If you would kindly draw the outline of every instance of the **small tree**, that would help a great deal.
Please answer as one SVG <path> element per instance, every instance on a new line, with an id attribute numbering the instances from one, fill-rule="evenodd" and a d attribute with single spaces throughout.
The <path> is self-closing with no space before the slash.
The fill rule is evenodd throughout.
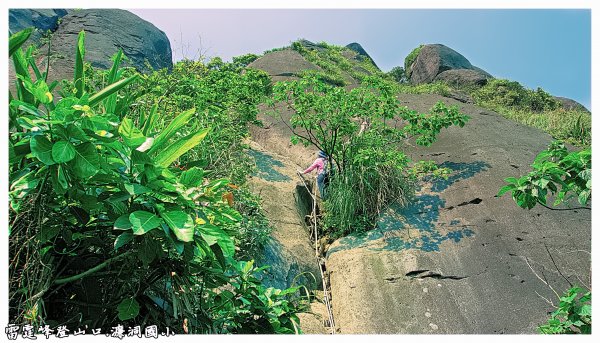
<path id="1" fill-rule="evenodd" d="M 311 145 L 325 152 L 329 157 L 329 162 L 337 167 L 330 184 L 331 190 L 343 192 L 326 203 L 330 205 L 328 216 L 342 215 L 340 211 L 345 211 L 344 220 L 336 221 L 331 225 L 344 228 L 345 232 L 371 226 L 381 210 L 392 201 L 406 201 L 409 193 L 405 170 L 410 161 L 402 151 L 392 148 L 399 143 L 414 137 L 417 144 L 427 146 L 433 143 L 441 129 L 454 125 L 464 126 L 469 117 L 460 113 L 456 107 L 447 108 L 441 101 L 427 114 L 418 113 L 400 105 L 394 84 L 379 77 L 367 77 L 361 86 L 350 90 L 329 85 L 312 75 L 295 81 L 277 83 L 273 88 L 272 107 L 282 104 L 293 113 L 289 122 L 282 120 L 291 130 L 293 144 L 301 142 L 306 146 Z M 345 201 L 337 206 L 334 201 Z M 360 226 L 354 221 L 360 217 Z"/>
<path id="2" fill-rule="evenodd" d="M 406 83 L 407 81 L 407 76 L 403 67 L 397 66 L 393 68 L 392 68 L 387 74 L 393 78 L 396 82 L 401 83 Z"/>

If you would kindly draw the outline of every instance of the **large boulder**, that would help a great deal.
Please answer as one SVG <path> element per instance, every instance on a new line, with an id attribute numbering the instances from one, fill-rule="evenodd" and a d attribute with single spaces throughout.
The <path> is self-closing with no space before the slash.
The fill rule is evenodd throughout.
<path id="1" fill-rule="evenodd" d="M 72 79 L 75 62 L 75 48 L 80 30 L 85 30 L 85 61 L 90 63 L 93 67 L 106 69 L 112 66 L 111 57 L 121 48 L 127 58 L 126 65 L 134 66 L 141 71 L 148 71 L 147 65 L 154 69 L 172 68 L 172 53 L 170 43 L 166 35 L 152 24 L 127 11 L 118 9 L 89 9 L 85 10 L 30 10 L 26 12 L 10 11 L 14 23 L 10 31 L 27 26 L 27 18 L 31 17 L 37 26 L 51 29 L 51 11 L 61 18 L 50 38 L 50 63 L 48 81 L 67 79 Z M 47 60 L 47 44 L 39 47 L 38 64 L 42 70 L 46 68 Z M 15 75 L 13 64 L 9 63 L 9 84 L 13 92 Z M 36 21 L 41 18 L 46 18 L 46 25 Z M 65 12 L 69 13 L 60 17 Z"/>
<path id="2" fill-rule="evenodd" d="M 442 72 L 435 77 L 433 81 L 442 81 L 450 85 L 458 87 L 467 86 L 484 86 L 491 77 L 486 73 L 479 70 L 469 69 L 450 69 Z"/>
<path id="3" fill-rule="evenodd" d="M 60 18 L 61 18 L 68 14 L 68 10 L 62 9 L 9 9 L 9 29 L 10 33 L 15 33 L 30 27 L 34 27 L 35 29 L 30 39 L 30 43 L 37 44 L 43 34 L 49 31 L 53 32 L 57 29 Z"/>
<path id="4" fill-rule="evenodd" d="M 118 9 L 89 9 L 85 10 L 74 11 L 65 16 L 58 28 L 53 35 L 51 41 L 52 53 L 63 55 L 64 59 L 56 60 L 58 64 L 71 69 L 74 64 L 74 53 L 78 33 L 82 30 L 86 30 L 86 61 L 90 62 L 94 67 L 109 68 L 112 63 L 110 58 L 121 48 L 130 60 L 132 65 L 141 70 L 146 69 L 146 60 L 153 69 L 172 68 L 172 53 L 169 40 L 166 35 L 152 24 L 127 11 Z"/>
<path id="5" fill-rule="evenodd" d="M 446 71 L 453 70 L 470 70 L 473 72 L 445 74 L 442 78 L 447 77 L 459 82 L 492 77 L 488 73 L 472 65 L 464 56 L 450 48 L 441 44 L 423 45 L 413 63 L 409 66 L 410 80 L 412 84 L 421 84 L 435 81 L 437 76 Z"/>

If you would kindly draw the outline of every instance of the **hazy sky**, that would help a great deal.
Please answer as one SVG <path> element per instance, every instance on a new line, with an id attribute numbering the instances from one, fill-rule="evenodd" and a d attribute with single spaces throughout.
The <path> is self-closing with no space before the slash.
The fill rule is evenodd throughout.
<path id="1" fill-rule="evenodd" d="M 458 51 L 472 63 L 498 78 L 505 78 L 518 81 L 529 88 L 540 87 L 554 95 L 571 98 L 590 108 L 591 92 L 591 10 L 456 10 L 362 9 L 239 9 L 235 10 L 203 9 L 129 9 L 134 13 L 163 30 L 170 39 L 175 62 L 183 57 L 196 58 L 201 54 L 209 56 L 219 56 L 225 60 L 247 53 L 261 53 L 272 48 L 284 46 L 301 37 L 314 42 L 324 41 L 338 45 L 359 42 L 384 72 L 395 66 L 403 65 L 404 59 L 411 50 L 420 44 L 439 43 Z"/>

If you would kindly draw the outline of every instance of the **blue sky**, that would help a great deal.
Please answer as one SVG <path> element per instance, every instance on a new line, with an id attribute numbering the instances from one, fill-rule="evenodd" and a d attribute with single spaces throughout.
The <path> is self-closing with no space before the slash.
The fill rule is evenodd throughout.
<path id="1" fill-rule="evenodd" d="M 341 45 L 356 42 L 361 44 L 383 71 L 402 64 L 407 54 L 419 44 L 438 43 L 446 45 L 462 54 L 473 64 L 487 71 L 494 76 L 518 81 L 529 88 L 540 87 L 554 95 L 571 98 L 590 108 L 591 98 L 591 10 L 534 10 L 482 9 L 477 10 L 457 9 L 450 10 L 372 9 L 234 9 L 230 10 L 208 9 L 132 9 L 134 13 L 151 22 L 166 33 L 171 42 L 175 61 L 185 57 L 196 58 L 200 55 L 219 56 L 226 60 L 245 53 L 260 53 L 271 48 L 284 46 L 299 38 Z"/>

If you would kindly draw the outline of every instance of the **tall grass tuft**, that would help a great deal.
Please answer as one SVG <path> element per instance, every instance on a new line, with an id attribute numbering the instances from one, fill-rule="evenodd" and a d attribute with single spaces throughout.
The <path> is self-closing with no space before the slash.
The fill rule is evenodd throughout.
<path id="1" fill-rule="evenodd" d="M 410 179 L 403 173 L 402 169 L 396 167 L 383 165 L 353 165 L 334 177 L 328 186 L 326 195 L 324 225 L 327 234 L 333 238 L 339 238 L 352 233 L 361 232 L 371 229 L 375 226 L 381 212 L 391 205 L 395 203 L 405 206 L 414 193 L 414 188 Z"/>

